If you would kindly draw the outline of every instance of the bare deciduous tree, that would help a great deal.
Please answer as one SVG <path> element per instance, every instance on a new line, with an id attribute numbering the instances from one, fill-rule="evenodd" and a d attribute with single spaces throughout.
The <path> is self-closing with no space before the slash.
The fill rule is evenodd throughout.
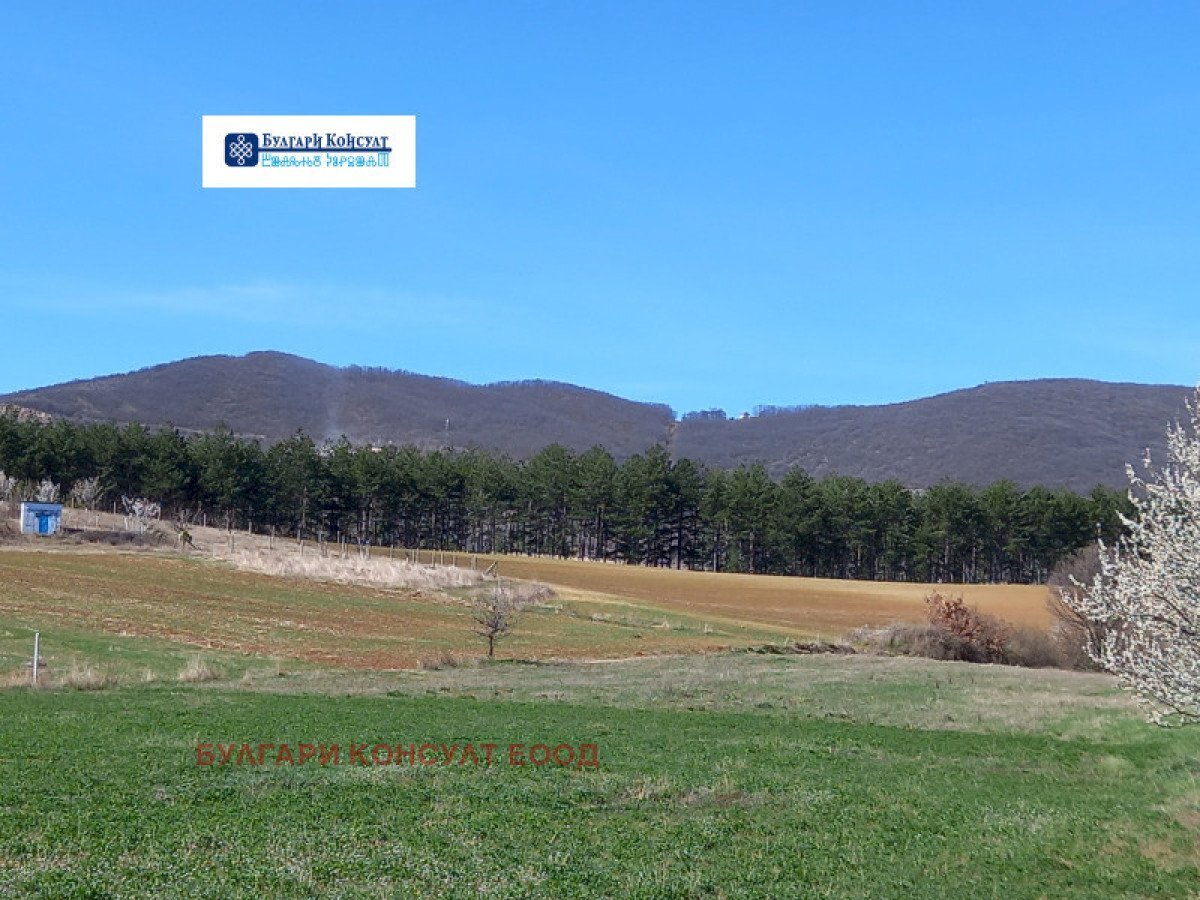
<path id="1" fill-rule="evenodd" d="M 472 617 L 476 625 L 475 634 L 487 642 L 489 660 L 494 657 L 495 643 L 510 634 L 515 626 L 524 605 L 509 588 L 497 583 L 475 602 Z"/>

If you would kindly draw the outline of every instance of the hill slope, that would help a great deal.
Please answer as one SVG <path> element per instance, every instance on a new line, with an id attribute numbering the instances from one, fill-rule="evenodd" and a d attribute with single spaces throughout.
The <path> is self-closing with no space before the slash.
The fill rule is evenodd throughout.
<path id="1" fill-rule="evenodd" d="M 170 363 L 135 372 L 24 391 L 0 397 L 0 401 L 78 421 L 134 421 L 204 430 L 223 422 L 236 432 L 274 442 L 302 429 L 318 440 L 346 436 L 355 442 L 413 444 L 422 447 L 479 447 L 523 457 L 554 441 L 580 451 L 598 444 L 622 458 L 664 441 L 674 453 L 721 468 L 762 461 L 776 476 L 795 464 L 818 476 L 836 472 L 876 480 L 894 478 L 912 487 L 925 487 L 947 477 L 979 485 L 1005 477 L 1025 486 L 1037 483 L 1086 490 L 1098 483 L 1124 486 L 1124 463 L 1138 460 L 1147 446 L 1162 458 L 1166 423 L 1183 415 L 1187 388 L 1064 379 L 995 383 L 904 403 L 879 406 L 813 407 L 743 420 L 689 420 L 678 423 L 665 405 L 639 403 L 567 384 L 538 381 L 483 385 L 380 369 L 338 368 L 282 353 L 259 352 L 240 357 L 210 356 Z"/>
<path id="2" fill-rule="evenodd" d="M 239 357 L 219 356 L 198 357 L 125 374 L 75 382 L 9 395 L 5 401 L 79 421 L 137 421 L 147 424 L 169 423 L 188 429 L 209 429 L 223 422 L 235 432 L 276 442 L 302 429 L 319 441 L 344 435 L 356 443 L 413 444 L 427 449 L 446 446 L 490 448 L 525 457 L 555 440 L 580 451 L 601 443 L 617 455 L 629 455 L 665 439 L 673 412 L 666 406 L 637 403 L 595 391 L 555 382 L 520 382 L 477 386 L 450 379 L 375 369 L 339 368 L 282 353 L 258 352 Z"/>
<path id="3" fill-rule="evenodd" d="M 797 464 L 815 476 L 836 473 L 862 476 L 872 480 L 895 479 L 910 486 L 925 487 L 947 477 L 981 486 L 1004 477 L 1025 486 L 1040 484 L 1086 490 L 1098 484 L 1124 487 L 1126 462 L 1139 462 L 1148 446 L 1158 460 L 1164 459 L 1166 424 L 1184 415 L 1189 389 L 1181 387 L 1110 383 L 1071 379 L 1047 380 L 993 383 L 899 404 L 857 407 L 818 407 L 737 421 L 694 421 L 682 423 L 673 449 L 678 455 L 700 458 L 715 466 L 728 467 L 761 459 L 776 475 Z"/>

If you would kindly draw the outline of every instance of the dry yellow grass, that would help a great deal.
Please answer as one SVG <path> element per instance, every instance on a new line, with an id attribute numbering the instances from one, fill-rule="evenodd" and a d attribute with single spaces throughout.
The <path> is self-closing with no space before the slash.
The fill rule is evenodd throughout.
<path id="1" fill-rule="evenodd" d="M 400 588 L 435 591 L 475 585 L 483 580 L 482 573 L 459 567 L 416 564 L 403 559 L 395 560 L 384 557 L 364 558 L 354 554 L 345 559 L 337 555 L 321 556 L 313 548 L 306 556 L 288 542 L 280 542 L 279 548 L 272 550 L 262 548 L 239 550 L 218 557 L 240 570 L 276 576 L 389 588 Z"/>
<path id="2" fill-rule="evenodd" d="M 839 635 L 848 629 L 864 625 L 880 625 L 899 620 L 920 621 L 925 617 L 924 597 L 934 590 L 963 597 L 968 604 L 1018 624 L 1047 628 L 1050 621 L 1045 607 L 1046 587 L 1038 585 L 934 585 L 921 583 L 875 582 L 698 572 L 530 557 L 504 556 L 486 558 L 498 563 L 499 572 L 506 577 L 535 580 L 554 586 L 625 598 L 696 616 L 710 616 L 755 627 L 783 628 L 798 634 Z"/>
<path id="3" fill-rule="evenodd" d="M 85 664 L 76 663 L 63 676 L 56 681 L 57 686 L 71 688 L 77 690 L 101 690 L 115 685 L 118 681 L 111 674 L 101 667 L 90 664 Z"/>
<path id="4" fill-rule="evenodd" d="M 210 665 L 208 661 L 199 656 L 194 656 L 179 673 L 177 677 L 179 681 L 189 683 L 199 683 L 216 680 L 221 677 L 220 673 Z"/>

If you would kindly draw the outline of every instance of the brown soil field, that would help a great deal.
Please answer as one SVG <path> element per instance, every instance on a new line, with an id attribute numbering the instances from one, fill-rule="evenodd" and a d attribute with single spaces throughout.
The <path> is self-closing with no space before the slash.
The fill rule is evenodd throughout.
<path id="1" fill-rule="evenodd" d="M 761 627 L 792 630 L 798 635 L 837 637 L 849 629 L 864 625 L 883 625 L 897 620 L 922 621 L 925 615 L 924 598 L 935 590 L 949 596 L 961 596 L 969 605 L 1017 624 L 1043 628 L 1051 624 L 1045 605 L 1048 588 L 1040 585 L 937 585 L 920 583 L 876 582 L 696 572 L 535 557 L 502 556 L 485 558 L 497 562 L 500 575 L 635 600 L 669 610 Z M 469 556 L 447 554 L 447 560 L 469 565 Z"/>
<path id="2" fill-rule="evenodd" d="M 181 559 L 168 526 L 159 526 L 164 535 L 157 547 L 103 546 L 70 537 L 63 542 L 10 538 L 0 554 L 0 624 L 53 625 L 99 633 L 147 636 L 217 650 L 286 657 L 348 668 L 384 669 L 410 667 L 443 651 L 472 656 L 479 654 L 468 605 L 461 591 L 378 588 L 232 570 L 213 557 L 227 556 L 228 534 L 213 528 L 193 528 L 198 552 Z M 502 650 L 504 656 L 530 659 L 627 657 L 642 654 L 708 651 L 792 638 L 837 639 L 854 627 L 924 619 L 926 595 L 936 590 L 1017 624 L 1043 628 L 1049 625 L 1045 586 L 1001 585 L 935 585 L 916 583 L 872 582 L 695 572 L 537 557 L 494 556 L 378 549 L 379 555 L 484 569 L 494 562 L 501 577 L 552 584 L 559 595 L 544 607 L 532 610 Z M 294 540 L 236 533 L 238 551 L 297 553 Z M 71 511 L 67 523 L 77 528 L 122 530 L 122 516 Z"/>
<path id="3" fill-rule="evenodd" d="M 864 625 L 883 625 L 897 620 L 922 621 L 925 614 L 924 598 L 933 591 L 962 597 L 968 604 L 1017 624 L 1045 628 L 1051 623 L 1045 604 L 1048 588 L 1040 585 L 970 585 L 859 581 L 683 571 L 543 557 L 489 556 L 449 552 L 396 550 L 397 556 L 468 567 L 474 562 L 481 569 L 495 561 L 501 576 L 542 582 L 602 601 L 618 598 L 710 620 L 716 618 L 758 629 L 783 630 L 797 637 L 838 637 L 849 629 Z M 82 527 L 122 528 L 122 517 L 71 511 L 66 523 Z M 226 533 L 214 528 L 193 528 L 200 549 L 225 547 Z M 236 534 L 238 547 L 265 548 L 269 540 L 263 535 Z M 391 554 L 390 550 L 379 548 L 377 554 Z M 277 546 L 289 544 L 288 539 L 279 539 Z"/>
<path id="4" fill-rule="evenodd" d="M 343 668 L 382 669 L 411 668 L 447 653 L 466 658 L 481 656 L 482 643 L 474 633 L 469 592 L 380 588 L 236 571 L 223 562 L 152 552 L 128 553 L 67 548 L 59 550 L 0 550 L 0 633 L 7 627 L 151 638 L 217 651 L 286 658 Z M 523 613 L 515 632 L 498 646 L 498 657 L 523 659 L 616 658 L 662 653 L 705 652 L 777 640 L 780 633 L 714 623 L 624 600 L 599 605 L 569 590 Z"/>

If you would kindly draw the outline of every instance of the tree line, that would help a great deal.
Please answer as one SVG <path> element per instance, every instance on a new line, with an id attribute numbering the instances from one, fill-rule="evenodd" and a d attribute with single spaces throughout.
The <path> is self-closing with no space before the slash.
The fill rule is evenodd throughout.
<path id="1" fill-rule="evenodd" d="M 323 447 L 301 432 L 268 448 L 223 429 L 185 435 L 177 429 L 23 420 L 12 414 L 0 416 L 0 467 L 8 475 L 10 498 L 49 478 L 69 497 L 73 486 L 94 478 L 91 500 L 106 504 L 122 496 L 147 497 L 161 504 L 164 516 L 205 517 L 209 524 L 363 543 L 477 552 L 540 554 L 712 571 L 940 582 L 1040 582 L 1061 561 L 1100 535 L 1111 541 L 1122 531 L 1118 513 L 1131 510 L 1125 493 L 1099 487 L 1084 496 L 1065 489 L 1023 488 L 1002 480 L 981 489 L 949 481 L 918 491 L 891 480 L 877 483 L 836 475 L 815 479 L 798 467 L 773 480 L 761 464 L 723 471 L 672 457 L 661 445 L 619 462 L 599 447 L 578 454 L 555 444 L 522 461 L 482 451 L 355 446 L 345 440 Z"/>

